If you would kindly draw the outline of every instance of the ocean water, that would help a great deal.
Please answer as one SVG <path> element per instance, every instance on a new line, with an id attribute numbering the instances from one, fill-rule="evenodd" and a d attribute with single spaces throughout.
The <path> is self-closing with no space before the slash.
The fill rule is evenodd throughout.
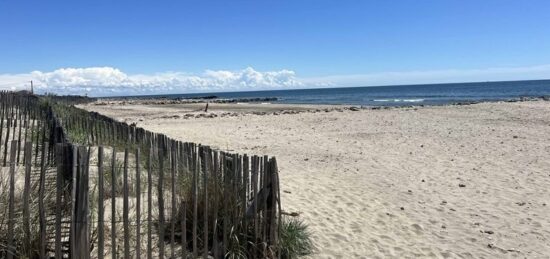
<path id="1" fill-rule="evenodd" d="M 184 94 L 162 95 L 162 97 L 171 98 L 206 96 L 214 95 L 223 98 L 260 98 L 275 97 L 279 99 L 271 103 L 315 104 L 338 104 L 376 106 L 435 105 L 440 105 L 453 103 L 466 102 L 493 101 L 514 99 L 522 97 L 531 97 L 550 96 L 550 80 L 537 80 L 533 81 L 517 81 L 443 84 L 409 85 L 369 87 L 357 87 L 335 88 L 288 90 L 256 91 L 242 92 L 227 92 L 192 94 Z"/>

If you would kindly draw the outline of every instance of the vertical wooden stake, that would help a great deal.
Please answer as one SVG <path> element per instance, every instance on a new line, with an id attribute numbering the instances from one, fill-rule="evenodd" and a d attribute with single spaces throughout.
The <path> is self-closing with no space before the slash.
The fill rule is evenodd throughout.
<path id="1" fill-rule="evenodd" d="M 148 259 L 152 259 L 152 204 L 152 156 L 154 152 L 154 150 L 152 146 L 151 145 L 150 150 L 148 155 L 147 170 L 147 184 L 148 182 L 147 191 L 148 196 L 147 221 L 147 257 Z"/>
<path id="2" fill-rule="evenodd" d="M 31 180 L 31 165 L 32 143 L 30 142 L 26 142 L 24 147 L 25 167 L 25 175 L 24 190 L 23 199 L 24 203 L 23 210 L 23 226 L 25 237 L 25 241 L 24 243 L 26 248 L 30 250 L 31 244 L 30 220 L 29 202 L 30 198 Z M 26 254 L 30 257 L 32 255 Z"/>
<path id="3" fill-rule="evenodd" d="M 140 165 L 140 148 L 137 148 L 136 151 L 136 206 L 136 252 L 135 257 L 136 259 L 140 259 L 141 255 L 141 231 L 140 227 L 141 219 L 141 184 L 140 180 L 141 176 Z"/>
<path id="4" fill-rule="evenodd" d="M 111 242 L 112 258 L 115 259 L 117 258 L 117 254 L 116 225 L 116 183 L 117 179 L 116 178 L 116 149 L 113 145 L 112 152 L 111 175 Z"/>
<path id="5" fill-rule="evenodd" d="M 15 213 L 14 209 L 15 173 L 16 154 L 15 154 L 17 147 L 17 142 L 13 141 L 11 142 L 10 157 L 10 167 L 9 172 L 10 176 L 9 197 L 8 228 L 7 237 L 8 237 L 7 248 L 7 259 L 13 259 L 15 254 L 14 239 L 14 221 Z"/>
<path id="6" fill-rule="evenodd" d="M 103 166 L 104 152 L 104 147 L 99 145 L 98 152 L 98 259 L 104 259 L 104 204 L 103 206 L 104 200 L 104 170 Z"/>
<path id="7" fill-rule="evenodd" d="M 124 194 L 123 203 L 123 218 L 124 240 L 124 259 L 130 259 L 130 251 L 129 238 L 130 234 L 129 225 L 129 202 L 128 197 L 129 193 L 128 180 L 128 148 L 125 148 L 124 154 L 124 158 L 123 181 L 123 196 Z"/>
<path id="8" fill-rule="evenodd" d="M 40 171 L 39 190 L 39 196 L 38 200 L 39 204 L 39 211 L 40 233 L 40 255 L 39 253 L 40 258 L 46 258 L 46 245 L 47 247 L 46 233 L 47 229 L 45 212 L 44 203 L 45 181 L 46 163 L 47 159 L 45 155 L 47 149 L 48 143 L 44 142 L 41 154 L 41 167 Z"/>
<path id="9" fill-rule="evenodd" d="M 218 195 L 221 189 L 221 186 L 219 186 L 219 181 L 221 178 L 219 168 L 219 154 L 216 150 L 214 153 L 214 159 L 212 175 L 214 180 L 214 189 L 213 193 L 214 197 L 213 218 L 214 218 L 213 223 L 213 254 L 214 258 L 219 258 L 218 239 L 218 208 L 219 206 Z"/>
<path id="10" fill-rule="evenodd" d="M 158 198 L 159 216 L 158 214 L 159 222 L 159 259 L 163 259 L 165 254 L 164 247 L 165 228 L 164 223 L 165 225 L 164 210 L 164 197 L 163 192 L 164 178 L 163 165 L 164 155 L 165 149 L 164 151 L 164 146 L 160 145 L 158 152 L 159 163 L 158 184 Z M 162 145 L 163 140 L 161 140 Z"/>
<path id="11" fill-rule="evenodd" d="M 71 193 L 71 217 L 70 232 L 69 243 L 70 251 L 69 251 L 71 258 L 75 258 L 77 252 L 76 249 L 76 227 L 77 219 L 76 221 L 77 189 L 77 181 L 78 151 L 77 146 L 70 145 L 72 152 L 72 159 L 71 163 L 72 167 Z"/>
<path id="12" fill-rule="evenodd" d="M 203 173 L 204 195 L 204 225 L 203 230 L 204 234 L 203 239 L 204 244 L 203 253 L 203 257 L 204 259 L 208 259 L 208 218 L 209 213 L 208 208 L 208 175 L 210 163 L 209 162 L 210 150 L 206 148 L 204 148 L 202 153 L 203 157 L 202 164 L 203 164 L 202 168 L 204 169 Z"/>
<path id="13" fill-rule="evenodd" d="M 171 215 L 170 225 L 171 229 L 170 235 L 171 253 L 171 258 L 175 258 L 175 233 L 176 211 L 176 192 L 175 188 L 176 184 L 175 171 L 175 159 L 176 155 L 175 152 L 175 148 L 174 148 L 169 151 L 171 163 L 170 179 L 171 181 L 170 189 L 171 195 L 171 211 L 170 209 Z"/>
<path id="14" fill-rule="evenodd" d="M 65 167 L 65 159 L 64 155 L 65 155 L 64 145 L 59 143 L 56 146 L 57 171 L 56 174 L 56 223 L 55 228 L 56 226 L 55 243 L 55 258 L 62 258 L 61 241 L 61 230 L 62 208 L 63 178 L 63 170 Z"/>

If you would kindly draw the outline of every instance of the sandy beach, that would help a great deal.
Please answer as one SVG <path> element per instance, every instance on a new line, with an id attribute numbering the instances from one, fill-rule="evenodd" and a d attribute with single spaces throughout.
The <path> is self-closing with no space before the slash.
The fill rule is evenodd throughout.
<path id="1" fill-rule="evenodd" d="M 253 104 L 211 104 L 206 114 L 203 104 L 148 105 L 138 104 L 88 104 L 81 107 L 181 140 L 200 143 L 224 150 L 250 154 L 265 154 L 277 157 L 280 171 L 283 208 L 288 213 L 297 213 L 309 226 L 317 251 L 311 258 L 404 258 L 423 257 L 448 258 L 550 258 L 550 102 L 546 101 L 483 103 L 471 105 L 378 109 L 359 109 L 340 106 Z"/>

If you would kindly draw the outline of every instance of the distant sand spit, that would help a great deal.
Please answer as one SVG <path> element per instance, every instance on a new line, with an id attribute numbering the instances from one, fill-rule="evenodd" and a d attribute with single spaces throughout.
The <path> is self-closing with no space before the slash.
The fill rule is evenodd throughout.
<path id="1" fill-rule="evenodd" d="M 211 113 L 219 115 L 229 112 L 236 115 L 183 119 L 183 113 L 201 114 L 200 108 L 181 105 L 86 105 L 81 107 L 129 122 L 136 122 L 140 127 L 186 141 L 190 141 L 247 154 L 269 154 L 277 157 L 280 169 L 284 211 L 298 213 L 310 226 L 317 252 L 312 258 L 387 258 L 425 257 L 448 258 L 550 258 L 550 101 L 531 101 L 510 103 L 485 103 L 461 106 L 444 106 L 370 110 L 333 109 L 329 112 L 323 112 L 327 107 L 307 106 L 210 104 Z M 264 112 L 263 108 L 280 115 L 259 116 L 241 113 Z M 322 111 L 282 114 L 281 110 L 318 110 Z"/>

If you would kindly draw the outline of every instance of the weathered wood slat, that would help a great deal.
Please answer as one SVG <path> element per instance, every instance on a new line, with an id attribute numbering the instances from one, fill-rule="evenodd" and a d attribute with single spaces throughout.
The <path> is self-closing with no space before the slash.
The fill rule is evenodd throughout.
<path id="1" fill-rule="evenodd" d="M 90 155 L 87 147 L 82 146 L 78 148 L 73 147 L 73 154 L 78 157 L 78 170 L 76 176 L 76 182 L 73 182 L 73 188 L 76 189 L 76 196 L 74 208 L 74 218 L 72 219 L 74 223 L 74 236 L 75 240 L 70 243 L 73 243 L 74 250 L 71 251 L 73 258 L 81 258 L 85 259 L 90 258 L 90 239 L 88 230 L 89 208 L 89 161 Z"/>
<path id="2" fill-rule="evenodd" d="M 24 155 L 27 159 L 26 158 L 24 162 L 25 166 L 25 176 L 23 200 L 24 203 L 23 208 L 23 227 L 25 236 L 24 243 L 25 247 L 31 247 L 30 213 L 29 208 L 30 204 L 31 178 L 31 166 L 32 142 L 26 142 L 24 149 Z M 27 250 L 27 256 L 31 257 L 32 255 L 29 253 L 32 251 Z"/>
<path id="3" fill-rule="evenodd" d="M 151 146 L 149 150 L 147 165 L 147 195 L 148 199 L 147 208 L 147 257 L 148 259 L 152 259 L 152 185 L 153 187 L 152 180 L 152 157 L 154 152 L 154 148 Z"/>
<path id="4" fill-rule="evenodd" d="M 63 185 L 63 172 L 65 159 L 64 154 L 64 145 L 60 143 L 56 145 L 57 170 L 56 179 L 56 221 L 55 228 L 56 226 L 55 234 L 56 232 L 55 239 L 55 258 L 62 258 L 61 241 L 61 225 L 63 205 L 62 203 Z"/>
<path id="5" fill-rule="evenodd" d="M 118 254 L 117 252 L 116 219 L 116 184 L 117 180 L 116 159 L 116 149 L 114 146 L 112 149 L 111 173 L 111 258 L 116 259 Z"/>
<path id="6" fill-rule="evenodd" d="M 208 215 L 209 217 L 208 208 L 208 177 L 210 164 L 209 160 L 210 152 L 208 148 L 203 148 L 202 157 L 203 155 L 203 179 L 204 191 L 203 189 L 204 197 L 204 218 L 203 235 L 204 233 L 203 240 L 204 245 L 203 252 L 203 258 L 208 259 L 208 239 L 209 241 L 208 232 Z"/>
<path id="7" fill-rule="evenodd" d="M 8 230 L 7 234 L 8 239 L 7 246 L 7 258 L 11 259 L 14 257 L 16 250 L 14 246 L 14 230 L 15 210 L 14 206 L 15 188 L 15 164 L 16 162 L 15 157 L 16 153 L 17 143 L 12 141 L 11 143 L 10 156 L 10 162 L 9 173 L 10 177 L 9 186 L 9 192 L 8 225 Z"/>
<path id="8" fill-rule="evenodd" d="M 227 251 L 229 236 L 229 229 L 230 225 L 229 220 L 229 209 L 228 202 L 223 202 L 223 240 L 222 255 Z M 229 174 L 226 163 L 227 163 L 226 156 L 225 152 L 221 152 L 221 164 L 220 166 L 222 171 L 223 177 L 223 189 L 224 199 L 228 198 L 230 194 L 229 186 L 230 186 L 229 178 Z"/>
<path id="9" fill-rule="evenodd" d="M 171 206 L 170 235 L 171 258 L 175 258 L 175 234 L 176 212 L 176 188 L 175 190 L 176 184 L 176 166 L 175 162 L 176 158 L 176 154 L 174 148 L 173 143 L 170 143 L 169 147 L 173 147 L 169 151 L 171 164 L 170 173 L 170 186 Z"/>
<path id="10" fill-rule="evenodd" d="M 221 189 L 218 183 L 219 179 L 221 179 L 220 175 L 219 164 L 219 153 L 214 151 L 212 176 L 214 180 L 214 185 L 215 189 L 213 191 L 214 198 L 213 215 L 213 229 L 212 233 L 213 239 L 213 254 L 214 258 L 220 258 L 219 250 L 218 245 L 219 247 L 218 240 L 218 218 L 219 196 L 218 194 L 220 189 Z"/>
<path id="11" fill-rule="evenodd" d="M 129 237 L 130 239 L 129 220 L 129 197 L 128 174 L 128 159 L 129 151 L 127 147 L 124 151 L 124 157 L 123 180 L 123 219 L 124 241 L 124 259 L 130 259 L 130 243 Z"/>
<path id="12" fill-rule="evenodd" d="M 262 204 L 263 213 L 262 218 L 262 240 L 266 242 L 269 235 L 268 234 L 268 227 L 269 223 L 268 218 L 267 197 L 269 193 L 268 188 L 268 183 L 269 179 L 267 174 L 268 168 L 268 157 L 264 155 L 262 162 L 263 162 L 262 167 L 263 184 L 262 186 L 263 196 L 260 196 Z M 263 255 L 266 256 L 267 254 L 267 245 L 264 245 Z"/>
<path id="13" fill-rule="evenodd" d="M 198 161 L 199 163 L 195 145 L 192 143 L 192 155 L 193 159 L 192 164 L 193 180 L 192 186 L 193 208 L 193 223 L 192 221 L 193 227 L 192 231 L 193 249 L 193 258 L 198 258 L 198 238 L 197 234 L 198 222 L 198 199 L 197 194 L 198 190 Z"/>
<path id="14" fill-rule="evenodd" d="M 78 150 L 76 146 L 68 145 L 71 149 L 72 156 L 71 167 L 71 172 L 72 177 L 70 182 L 71 184 L 71 214 L 69 244 L 69 253 L 73 258 L 76 254 L 76 219 L 75 221 L 76 216 L 75 214 L 77 210 L 77 187 L 76 189 L 77 184 L 78 162 Z"/>
<path id="15" fill-rule="evenodd" d="M 136 246 L 135 259 L 141 259 L 141 172 L 140 167 L 141 163 L 140 159 L 141 159 L 140 149 L 138 147 L 135 151 L 136 160 L 135 164 L 136 176 L 135 182 L 136 181 L 136 218 Z"/>
<path id="16" fill-rule="evenodd" d="M 181 216 L 182 246 L 182 258 L 187 258 L 188 254 L 187 230 L 187 207 L 186 198 L 183 196 L 186 195 L 183 188 L 181 188 L 180 195 L 182 195 L 181 208 Z M 181 153 L 185 153 L 184 160 L 183 158 L 184 166 L 185 168 L 180 172 L 182 172 L 182 176 L 180 177 L 188 177 L 185 175 L 189 173 L 188 160 L 187 154 L 188 148 L 187 144 L 183 144 L 183 152 Z"/>
<path id="17" fill-rule="evenodd" d="M 159 211 L 158 220 L 159 231 L 158 229 L 159 239 L 159 245 L 158 243 L 159 251 L 159 258 L 162 259 L 164 258 L 165 250 L 164 252 L 165 247 L 164 242 L 165 229 L 164 206 L 164 194 L 163 190 L 164 180 L 164 151 L 164 135 L 159 142 L 158 157 L 159 161 L 158 184 L 158 207 Z"/>
<path id="18" fill-rule="evenodd" d="M 40 172 L 39 185 L 39 198 L 38 196 L 39 207 L 40 241 L 40 248 L 39 255 L 41 259 L 46 258 L 46 252 L 47 242 L 46 235 L 47 229 L 44 202 L 45 183 L 46 181 L 45 177 L 46 173 L 46 166 L 47 159 L 45 155 L 48 146 L 48 142 L 44 142 L 42 147 L 41 158 Z M 32 158 L 27 158 L 30 159 Z"/>
<path id="19" fill-rule="evenodd" d="M 97 183 L 98 189 L 98 247 L 98 259 L 104 259 L 104 168 L 103 164 L 104 156 L 104 147 L 99 145 L 98 152 L 98 185 Z"/>

